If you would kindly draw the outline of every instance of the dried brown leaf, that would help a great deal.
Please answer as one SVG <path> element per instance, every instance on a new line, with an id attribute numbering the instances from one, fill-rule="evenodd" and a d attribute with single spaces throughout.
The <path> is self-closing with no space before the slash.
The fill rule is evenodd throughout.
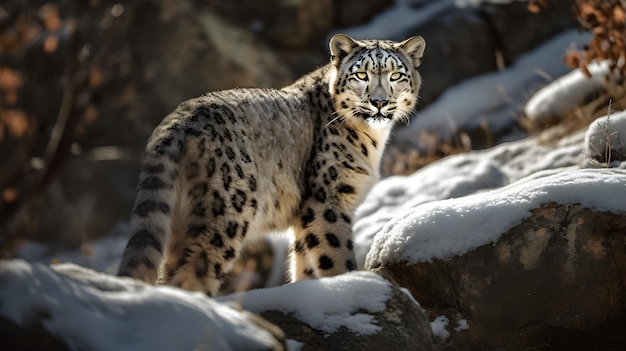
<path id="1" fill-rule="evenodd" d="M 59 39 L 55 36 L 53 35 L 49 35 L 44 41 L 43 46 L 44 52 L 50 54 L 56 51 L 58 47 L 59 43 Z"/>
<path id="2" fill-rule="evenodd" d="M 12 92 L 16 90 L 20 87 L 22 83 L 22 79 L 21 74 L 17 71 L 11 69 L 11 68 L 4 66 L 0 66 L 0 90 L 7 92 Z"/>
<path id="3" fill-rule="evenodd" d="M 97 107 L 91 104 L 86 107 L 83 118 L 84 122 L 88 124 L 93 123 L 98 117 L 99 113 Z"/>
<path id="4" fill-rule="evenodd" d="M 0 120 L 7 128 L 12 135 L 19 138 L 25 135 L 28 130 L 29 124 L 29 120 L 26 114 L 21 110 L 13 109 L 8 110 L 4 110 L 0 111 Z"/>
<path id="5" fill-rule="evenodd" d="M 91 88 L 95 88 L 101 85 L 103 80 L 103 76 L 102 71 L 98 68 L 92 68 L 89 73 L 89 77 L 88 81 Z"/>
<path id="6" fill-rule="evenodd" d="M 52 3 L 48 3 L 41 7 L 40 11 L 40 15 L 43 20 L 44 26 L 45 29 L 52 32 L 55 32 L 61 29 L 62 20 L 59 14 L 58 8 L 56 4 Z"/>
<path id="7" fill-rule="evenodd" d="M 17 199 L 18 195 L 18 191 L 14 188 L 5 188 L 2 193 L 2 197 L 3 201 L 7 203 L 11 203 L 13 202 Z"/>
<path id="8" fill-rule="evenodd" d="M 81 254 L 85 257 L 91 257 L 94 255 L 94 251 L 92 247 L 88 244 L 82 244 L 80 250 L 81 248 Z"/>

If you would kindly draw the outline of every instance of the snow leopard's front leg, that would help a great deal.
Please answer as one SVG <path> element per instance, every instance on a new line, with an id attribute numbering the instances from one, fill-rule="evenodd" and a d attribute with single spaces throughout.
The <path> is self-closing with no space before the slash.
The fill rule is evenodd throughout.
<path id="1" fill-rule="evenodd" d="M 293 227 L 295 238 L 292 250 L 291 275 L 292 281 L 317 277 L 333 276 L 356 269 L 355 257 L 353 249 L 351 222 L 351 214 L 329 202 L 322 202 L 312 198 L 305 201 L 297 221 Z"/>

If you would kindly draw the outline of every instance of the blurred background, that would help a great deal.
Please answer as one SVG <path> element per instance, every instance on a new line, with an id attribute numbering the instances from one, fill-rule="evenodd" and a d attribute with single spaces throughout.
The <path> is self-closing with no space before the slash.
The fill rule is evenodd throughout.
<path id="1" fill-rule="evenodd" d="M 408 0 L 151 0 L 122 1 L 98 0 L 71 1 L 1 0 L 0 11 L 0 257 L 11 257 L 25 240 L 37 241 L 53 248 L 82 248 L 84 256 L 89 256 L 89 242 L 113 233 L 125 235 L 144 146 L 149 135 L 162 118 L 181 102 L 208 91 L 238 87 L 280 87 L 328 62 L 327 38 L 342 31 L 358 39 L 375 38 L 401 40 L 413 35 L 422 35 L 428 44 L 421 71 L 423 82 L 415 124 L 401 139 L 391 141 L 383 165 L 382 175 L 407 174 L 447 154 L 487 147 L 528 135 L 535 127 L 524 120 L 523 103 L 533 92 L 571 69 L 566 66 L 566 51 L 589 48 L 590 35 L 583 33 L 580 4 L 593 1 L 546 0 L 536 1 Z M 416 121 L 445 118 L 425 110 L 443 99 L 446 92 L 473 78 L 513 71 L 527 78 L 512 88 L 489 83 L 487 108 L 467 117 L 471 122 L 442 134 L 436 124 L 423 127 Z M 540 56 L 529 66 L 516 63 L 541 46 L 553 56 Z M 585 60 L 578 56 L 569 59 L 571 67 Z M 512 123 L 496 123 L 504 117 Z"/>

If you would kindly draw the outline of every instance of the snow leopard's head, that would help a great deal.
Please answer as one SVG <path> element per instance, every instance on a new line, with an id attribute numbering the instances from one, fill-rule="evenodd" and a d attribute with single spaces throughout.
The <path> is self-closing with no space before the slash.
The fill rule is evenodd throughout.
<path id="1" fill-rule="evenodd" d="M 344 34 L 338 34 L 332 37 L 329 44 L 333 69 L 331 73 L 329 90 L 332 97 L 335 110 L 339 117 L 354 123 L 366 123 L 369 127 L 378 129 L 390 126 L 392 121 L 401 120 L 407 122 L 416 104 L 421 83 L 421 79 L 417 69 L 421 63 L 425 47 L 425 41 L 418 36 L 399 42 L 383 40 L 355 40 Z"/>

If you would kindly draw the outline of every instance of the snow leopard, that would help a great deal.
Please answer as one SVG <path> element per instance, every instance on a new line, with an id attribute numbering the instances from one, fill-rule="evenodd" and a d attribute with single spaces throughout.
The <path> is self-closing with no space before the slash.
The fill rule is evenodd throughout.
<path id="1" fill-rule="evenodd" d="M 135 202 L 131 215 L 130 236 L 124 251 L 118 273 L 154 284 L 158 282 L 214 296 L 219 293 L 220 284 L 232 268 L 244 244 L 267 233 L 292 230 L 290 281 L 336 275 L 356 269 L 351 218 L 379 176 L 379 168 L 385 145 L 396 122 L 407 121 L 413 114 L 421 84 L 421 77 L 417 70 L 422 61 L 426 42 L 417 35 L 400 42 L 385 40 L 355 40 L 344 34 L 336 34 L 329 40 L 330 62 L 281 89 L 243 88 L 211 92 L 182 103 L 155 128 L 147 143 L 145 160 L 140 173 Z"/>

